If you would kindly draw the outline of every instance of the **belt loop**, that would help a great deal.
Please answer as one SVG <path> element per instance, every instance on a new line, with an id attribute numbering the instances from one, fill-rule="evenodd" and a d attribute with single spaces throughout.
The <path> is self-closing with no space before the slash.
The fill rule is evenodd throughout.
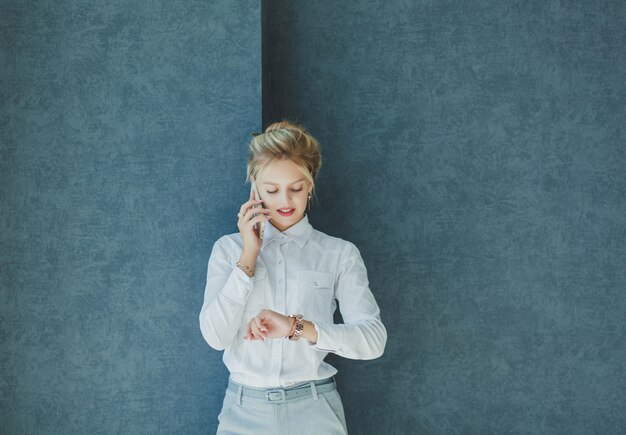
<path id="1" fill-rule="evenodd" d="M 310 381 L 311 390 L 312 392 L 313 400 L 318 400 L 318 395 L 315 383 L 314 381 Z"/>
<path id="2" fill-rule="evenodd" d="M 240 405 L 242 404 L 242 398 L 243 386 L 241 385 L 239 385 L 237 395 L 237 404 Z"/>

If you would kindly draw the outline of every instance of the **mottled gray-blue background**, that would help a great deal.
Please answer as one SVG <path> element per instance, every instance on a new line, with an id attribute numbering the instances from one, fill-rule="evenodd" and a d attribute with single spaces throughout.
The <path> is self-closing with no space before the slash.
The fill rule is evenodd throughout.
<path id="1" fill-rule="evenodd" d="M 236 231 L 236 211 L 246 194 L 245 163 L 250 132 L 261 127 L 261 4 L 245 0 L 179 2 L 163 1 L 54 1 L 2 1 L 0 67 L 1 214 L 0 371 L 0 434 L 187 434 L 214 433 L 227 379 L 220 352 L 212 351 L 200 336 L 198 316 L 202 303 L 207 264 L 213 241 L 223 233 Z"/>
<path id="2" fill-rule="evenodd" d="M 360 249 L 390 337 L 384 357 L 368 362 L 333 357 L 350 431 L 355 434 L 626 434 L 626 294 L 626 3 L 619 1 L 275 1 L 158 2 L 66 1 L 3 1 L 0 17 L 0 433 L 214 433 L 227 375 L 218 352 L 211 350 L 201 338 L 197 321 L 211 245 L 224 233 L 236 231 L 236 211 L 246 197 L 245 162 L 249 133 L 284 117 L 304 124 L 320 140 L 324 161 L 310 215 L 314 227 L 355 243 Z"/>

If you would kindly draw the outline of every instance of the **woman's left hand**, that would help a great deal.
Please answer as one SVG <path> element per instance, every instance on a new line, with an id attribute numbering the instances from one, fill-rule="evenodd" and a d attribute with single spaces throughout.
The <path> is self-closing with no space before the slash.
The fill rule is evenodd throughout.
<path id="1" fill-rule="evenodd" d="M 262 309 L 260 313 L 249 321 L 246 329 L 247 333 L 244 339 L 249 340 L 258 340 L 282 338 L 286 337 L 291 331 L 293 323 L 293 319 L 289 317 L 268 309 Z"/>

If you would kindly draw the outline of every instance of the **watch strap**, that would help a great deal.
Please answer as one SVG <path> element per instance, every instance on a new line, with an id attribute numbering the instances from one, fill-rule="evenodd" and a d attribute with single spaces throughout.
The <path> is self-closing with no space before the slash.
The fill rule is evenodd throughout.
<path id="1" fill-rule="evenodd" d="M 293 341 L 298 340 L 302 336 L 304 324 L 303 321 L 303 316 L 300 314 L 292 314 L 288 316 L 294 319 L 295 319 L 295 329 L 293 329 L 293 332 L 288 338 Z"/>

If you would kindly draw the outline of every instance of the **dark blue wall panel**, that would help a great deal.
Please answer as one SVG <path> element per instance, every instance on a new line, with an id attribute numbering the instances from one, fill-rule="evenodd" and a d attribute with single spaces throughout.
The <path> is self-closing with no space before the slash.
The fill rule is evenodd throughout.
<path id="1" fill-rule="evenodd" d="M 330 357 L 340 370 L 338 379 L 350 429 L 356 434 L 591 434 L 626 433 L 626 292 L 626 3 L 622 1 L 302 1 L 284 0 L 265 2 L 268 78 L 267 123 L 284 117 L 304 124 L 321 142 L 324 162 L 310 216 L 312 224 L 324 232 L 351 240 L 361 249 L 389 336 L 386 354 L 379 360 L 363 362 Z"/>
<path id="2" fill-rule="evenodd" d="M 220 353 L 211 351 L 200 335 L 198 320 L 211 245 L 220 235 L 236 230 L 236 210 L 246 197 L 245 164 L 250 132 L 261 128 L 261 49 L 260 4 L 248 1 L 106 1 L 1 1 L 0 10 L 0 434 L 138 433 L 214 433 L 227 377 Z"/>

